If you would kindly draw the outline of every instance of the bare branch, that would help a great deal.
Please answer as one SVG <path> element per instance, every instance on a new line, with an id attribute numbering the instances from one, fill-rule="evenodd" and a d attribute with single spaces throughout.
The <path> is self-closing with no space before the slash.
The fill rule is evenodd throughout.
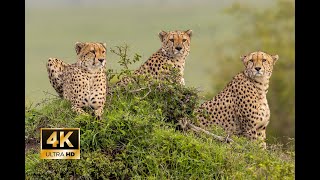
<path id="1" fill-rule="evenodd" d="M 146 87 L 143 87 L 141 88 L 129 91 L 131 93 L 138 92 L 142 90 L 147 89 Z M 149 89 L 150 89 L 150 88 L 149 87 Z"/>
<path id="2" fill-rule="evenodd" d="M 149 87 L 148 85 L 149 91 L 141 98 L 139 99 L 141 100 L 147 97 L 151 91 L 150 85 Z"/>
<path id="3" fill-rule="evenodd" d="M 200 131 L 206 134 L 211 136 L 215 139 L 221 142 L 225 142 L 227 143 L 234 142 L 233 140 L 229 138 L 229 135 L 225 138 L 221 136 L 216 135 L 199 127 L 196 126 L 188 122 L 187 125 L 190 129 L 196 132 L 200 132 Z"/>

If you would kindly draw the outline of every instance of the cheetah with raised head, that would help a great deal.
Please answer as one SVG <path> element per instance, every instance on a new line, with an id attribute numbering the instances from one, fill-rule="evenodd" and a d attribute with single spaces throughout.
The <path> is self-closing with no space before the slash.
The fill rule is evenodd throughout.
<path id="1" fill-rule="evenodd" d="M 177 31 L 170 31 L 168 32 L 162 31 L 159 33 L 159 37 L 162 43 L 162 47 L 156 52 L 143 64 L 136 70 L 134 71 L 133 75 L 142 75 L 140 74 L 150 75 L 155 79 L 159 80 L 159 78 L 163 80 L 166 75 L 170 73 L 170 66 L 178 71 L 178 75 L 177 79 L 172 81 L 184 85 L 185 85 L 184 76 L 185 61 L 190 51 L 190 46 L 192 31 L 193 30 L 181 31 L 175 30 Z M 116 83 L 116 85 L 126 85 L 133 79 L 125 77 Z"/>
<path id="2" fill-rule="evenodd" d="M 94 110 L 94 115 L 98 118 L 96 119 L 101 119 L 102 114 L 106 99 L 106 93 L 107 82 L 105 70 L 106 58 L 106 43 L 77 42 L 75 45 L 76 55 L 77 53 L 78 58 L 77 62 L 73 64 L 68 64 L 58 59 L 54 58 L 49 58 L 46 66 L 48 73 L 50 82 L 53 87 L 59 95 L 61 97 L 66 99 L 70 101 L 72 106 L 72 110 L 78 114 L 87 114 L 83 108 L 85 107 L 89 107 Z"/>
<path id="3" fill-rule="evenodd" d="M 279 57 L 278 55 L 270 55 L 264 52 L 258 51 L 240 57 L 245 67 L 245 70 L 236 75 L 231 82 L 228 83 L 226 87 L 211 100 L 203 103 L 196 111 L 197 117 L 200 127 L 205 129 L 214 124 L 223 127 L 225 131 L 229 133 L 229 134 L 242 135 L 252 140 L 260 139 L 262 143 L 263 148 L 266 148 L 265 138 L 266 140 L 266 128 L 269 122 L 270 116 L 270 110 L 268 104 L 266 95 L 268 91 L 269 84 L 269 80 L 272 74 L 274 64 L 275 64 Z"/>

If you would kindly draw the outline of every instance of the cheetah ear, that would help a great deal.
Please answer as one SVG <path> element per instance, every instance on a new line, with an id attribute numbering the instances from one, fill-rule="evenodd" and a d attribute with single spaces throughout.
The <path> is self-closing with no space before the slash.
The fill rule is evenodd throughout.
<path id="1" fill-rule="evenodd" d="M 244 60 L 247 56 L 248 55 L 244 55 L 240 56 L 240 58 L 243 62 Z"/>
<path id="2" fill-rule="evenodd" d="M 161 41 L 162 42 L 164 37 L 167 33 L 168 32 L 162 31 L 158 34 Z"/>
<path id="3" fill-rule="evenodd" d="M 184 32 L 189 35 L 190 38 L 192 35 L 192 30 L 190 29 Z"/>
<path id="4" fill-rule="evenodd" d="M 278 55 L 273 55 L 271 56 L 273 60 L 273 61 L 274 66 L 276 62 L 279 58 L 279 56 Z"/>
<path id="5" fill-rule="evenodd" d="M 85 43 L 80 42 L 76 42 L 75 45 L 75 50 L 77 55 L 78 55 L 85 44 Z"/>
<path id="6" fill-rule="evenodd" d="M 105 49 L 107 49 L 107 44 L 105 43 L 99 43 L 104 46 Z"/>

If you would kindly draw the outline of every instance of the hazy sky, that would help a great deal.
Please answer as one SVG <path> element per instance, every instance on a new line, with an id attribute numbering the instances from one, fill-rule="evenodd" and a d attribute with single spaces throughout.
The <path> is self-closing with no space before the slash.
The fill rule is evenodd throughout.
<path id="1" fill-rule="evenodd" d="M 158 6 L 162 4 L 166 6 L 170 5 L 179 6 L 191 6 L 195 4 L 199 4 L 204 3 L 209 4 L 213 4 L 217 6 L 222 7 L 230 4 L 230 3 L 238 1 L 239 2 L 253 3 L 258 1 L 252 0 L 26 0 L 26 7 L 48 7 L 79 6 L 101 6 L 99 5 L 113 6 L 134 5 L 138 6 L 145 5 L 143 6 L 150 5 L 154 5 Z M 259 0 L 258 3 L 266 3 L 271 2 L 268 0 Z"/>

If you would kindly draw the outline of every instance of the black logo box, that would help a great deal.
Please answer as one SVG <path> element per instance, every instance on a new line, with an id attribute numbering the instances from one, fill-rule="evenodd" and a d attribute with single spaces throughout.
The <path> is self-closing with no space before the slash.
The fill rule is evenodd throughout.
<path id="1" fill-rule="evenodd" d="M 41 138 L 42 144 L 42 149 L 79 149 L 79 130 L 69 129 L 71 130 L 65 129 L 42 129 L 42 140 Z M 51 144 L 47 144 L 47 140 L 51 135 L 51 134 L 56 131 L 57 133 L 57 139 L 59 142 L 60 143 L 60 132 L 64 132 L 65 137 L 66 136 L 68 132 L 72 131 L 73 132 L 68 139 L 72 144 L 75 147 L 69 147 L 65 141 L 64 143 L 64 147 L 60 147 L 60 144 L 58 144 L 57 147 L 53 147 L 53 145 Z"/>

